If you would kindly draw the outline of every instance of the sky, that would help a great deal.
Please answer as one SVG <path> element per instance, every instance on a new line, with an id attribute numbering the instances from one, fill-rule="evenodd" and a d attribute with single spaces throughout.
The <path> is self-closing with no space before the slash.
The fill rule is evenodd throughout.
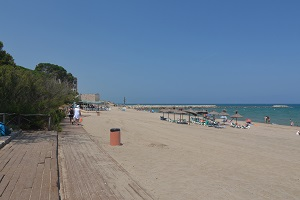
<path id="1" fill-rule="evenodd" d="M 14 57 L 16 64 L 31 69 L 40 63 L 51 63 L 61 66 L 78 78 L 78 93 L 99 93 L 101 100 L 123 103 L 124 96 L 128 104 L 240 104 L 246 103 L 287 104 L 300 103 L 299 83 L 300 67 L 300 1 L 296 0 L 225 0 L 85 0 L 66 0 L 62 1 L 54 0 L 13 0 L 1 2 L 0 23 L 0 39 L 4 44 L 4 49 Z"/>

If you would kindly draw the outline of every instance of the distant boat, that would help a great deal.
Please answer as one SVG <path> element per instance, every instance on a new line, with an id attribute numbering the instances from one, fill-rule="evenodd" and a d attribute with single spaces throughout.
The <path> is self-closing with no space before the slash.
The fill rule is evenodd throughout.
<path id="1" fill-rule="evenodd" d="M 290 106 L 284 105 L 274 105 L 271 107 L 278 108 L 288 108 Z"/>

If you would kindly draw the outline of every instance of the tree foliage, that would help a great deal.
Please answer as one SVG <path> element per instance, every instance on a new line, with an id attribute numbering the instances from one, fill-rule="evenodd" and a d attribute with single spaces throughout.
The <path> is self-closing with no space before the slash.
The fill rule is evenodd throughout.
<path id="1" fill-rule="evenodd" d="M 63 83 L 58 83 L 55 79 L 47 77 L 46 75 L 41 73 L 12 66 L 0 66 L 0 94 L 3 96 L 0 98 L 1 112 L 16 113 L 20 113 L 24 114 L 29 113 L 48 113 L 62 105 L 66 103 L 70 102 L 74 99 L 75 93 L 71 91 L 67 85 Z"/>
<path id="2" fill-rule="evenodd" d="M 15 66 L 15 63 L 13 57 L 4 50 L 3 49 L 4 46 L 2 42 L 0 40 L 0 66 L 5 65 L 10 65 Z"/>
<path id="3" fill-rule="evenodd" d="M 76 79 L 71 73 L 67 73 L 67 71 L 62 67 L 54 64 L 46 63 L 40 63 L 36 66 L 35 71 L 40 72 L 47 74 L 52 77 L 56 79 L 57 81 L 61 83 L 61 82 L 66 83 L 71 87 Z"/>
<path id="4" fill-rule="evenodd" d="M 64 68 L 56 65 L 49 64 L 50 68 L 49 69 L 53 68 L 51 72 L 45 73 L 41 70 L 32 70 L 12 64 L 13 58 L 4 62 L 7 57 L 3 57 L 0 57 L 1 62 L 0 65 L 0 92 L 1 96 L 0 101 L 0 113 L 32 114 L 50 114 L 53 119 L 55 119 L 55 122 L 59 123 L 58 118 L 61 118 L 57 111 L 61 105 L 73 102 L 76 93 L 70 89 L 68 81 L 75 77 L 71 76 L 69 72 L 68 74 Z M 0 45 L 2 54 L 3 45 L 1 41 Z M 40 69 L 46 69 L 42 67 Z M 45 66 L 41 64 L 40 66 Z"/>

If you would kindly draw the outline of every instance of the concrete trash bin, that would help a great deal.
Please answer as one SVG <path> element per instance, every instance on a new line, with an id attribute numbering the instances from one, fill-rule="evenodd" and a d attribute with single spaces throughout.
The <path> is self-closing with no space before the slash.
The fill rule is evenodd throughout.
<path id="1" fill-rule="evenodd" d="M 116 146 L 121 144 L 120 141 L 120 129 L 118 128 L 113 128 L 111 129 L 110 130 L 110 145 L 112 146 Z"/>
<path id="2" fill-rule="evenodd" d="M 98 110 L 97 112 L 97 116 L 100 116 L 100 112 Z"/>

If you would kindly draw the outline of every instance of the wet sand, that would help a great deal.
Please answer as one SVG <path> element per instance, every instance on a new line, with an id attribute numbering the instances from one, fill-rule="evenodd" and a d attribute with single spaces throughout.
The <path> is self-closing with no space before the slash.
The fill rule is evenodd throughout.
<path id="1" fill-rule="evenodd" d="M 151 113 L 129 109 L 122 111 L 115 107 L 110 111 L 102 111 L 99 117 L 94 113 L 84 113 L 83 124 L 85 129 L 99 144 L 104 149 L 150 194 L 155 198 L 164 200 L 187 199 L 300 199 L 300 137 L 296 133 L 299 127 L 294 127 L 256 123 L 249 129 L 241 129 L 233 128 L 228 125 L 223 129 L 202 126 L 194 124 L 186 125 L 172 123 L 160 120 L 161 113 Z M 110 146 L 110 128 L 121 128 L 121 146 Z M 174 116 L 170 114 L 171 119 Z"/>

